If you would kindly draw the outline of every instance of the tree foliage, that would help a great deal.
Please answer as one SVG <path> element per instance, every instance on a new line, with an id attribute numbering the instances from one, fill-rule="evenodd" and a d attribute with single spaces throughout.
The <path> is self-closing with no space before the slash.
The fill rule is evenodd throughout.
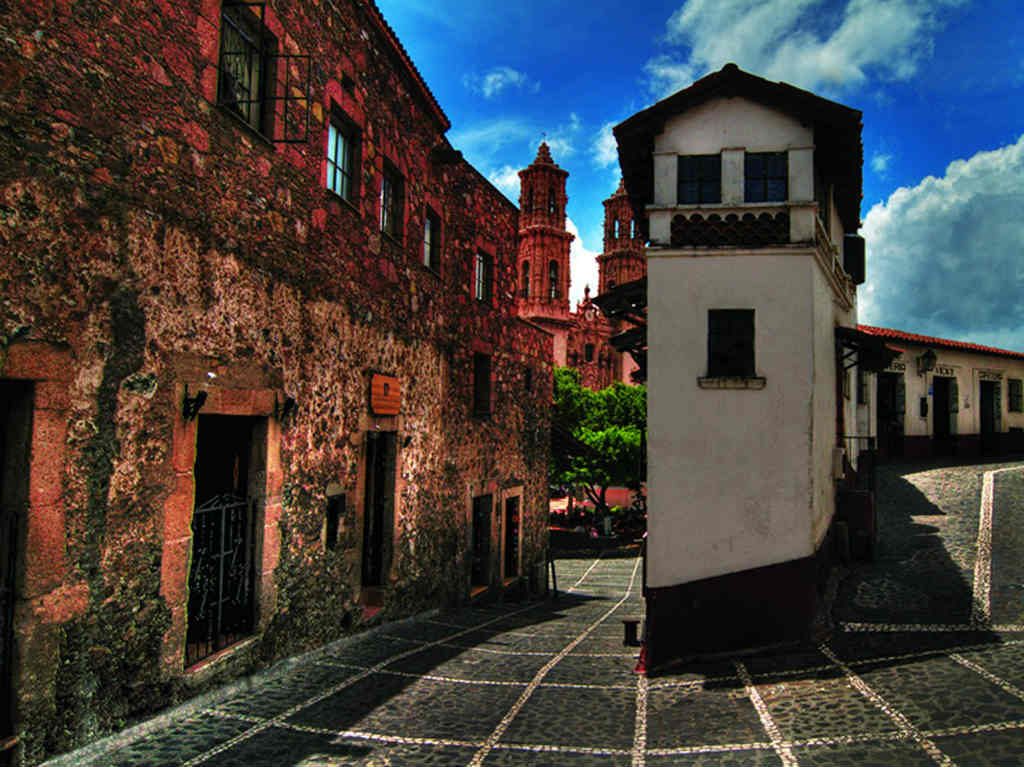
<path id="1" fill-rule="evenodd" d="M 581 487 L 598 510 L 607 510 L 605 499 L 608 486 L 639 488 L 644 472 L 644 434 L 646 426 L 646 388 L 642 386 L 628 386 L 618 382 L 602 390 L 593 391 L 581 385 L 579 372 L 571 368 L 556 368 L 554 376 L 554 403 L 552 427 L 552 456 L 551 481 L 553 485 L 573 489 Z"/>

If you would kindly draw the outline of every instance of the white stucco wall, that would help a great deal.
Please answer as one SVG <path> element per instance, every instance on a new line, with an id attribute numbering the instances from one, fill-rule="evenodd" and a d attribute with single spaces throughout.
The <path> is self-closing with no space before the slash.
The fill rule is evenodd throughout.
<path id="1" fill-rule="evenodd" d="M 909 436 L 932 436 L 933 430 L 935 406 L 933 393 L 933 380 L 936 375 L 956 378 L 959 390 L 959 410 L 956 414 L 954 434 L 979 434 L 981 430 L 980 391 L 981 380 L 998 381 L 1001 387 L 1001 431 L 1005 432 L 1010 428 L 1024 428 L 1024 412 L 1009 412 L 1009 378 L 1024 380 L 1024 361 L 975 352 L 945 349 L 935 346 L 919 345 L 893 339 L 886 342 L 904 351 L 889 369 L 904 373 L 906 410 L 904 416 L 904 435 Z M 928 349 L 936 351 L 936 370 L 919 375 L 917 358 Z M 928 416 L 920 417 L 920 400 L 923 396 L 928 402 Z"/>
<path id="2" fill-rule="evenodd" d="M 655 175 L 654 205 L 672 205 L 676 203 L 677 155 L 717 154 L 727 149 L 723 164 L 723 202 L 741 202 L 743 198 L 742 181 L 743 159 L 742 152 L 773 152 L 796 149 L 807 151 L 790 152 L 789 177 L 790 200 L 813 200 L 812 148 L 813 131 L 784 113 L 738 98 L 713 100 L 667 121 L 664 132 L 655 139 L 654 171 Z M 729 154 L 728 150 L 742 150 Z M 740 175 L 736 181 L 737 168 Z"/>
<path id="3" fill-rule="evenodd" d="M 814 484 L 811 462 L 813 419 L 824 418 L 825 428 L 834 428 L 834 410 L 818 415 L 828 404 L 812 407 L 812 389 L 828 389 L 828 374 L 814 375 L 814 355 L 821 353 L 833 365 L 832 326 L 816 332 L 815 261 L 807 252 L 797 255 L 716 255 L 700 257 L 648 255 L 648 409 L 649 502 L 648 581 L 651 586 L 665 586 L 808 556 L 814 549 Z M 755 372 L 767 380 L 763 390 L 699 389 L 697 379 L 707 373 L 707 311 L 718 308 L 755 309 Z"/>

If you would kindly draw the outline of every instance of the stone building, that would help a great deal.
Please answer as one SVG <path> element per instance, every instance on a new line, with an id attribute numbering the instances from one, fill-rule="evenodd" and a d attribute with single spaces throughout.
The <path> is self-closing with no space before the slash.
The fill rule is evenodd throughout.
<path id="1" fill-rule="evenodd" d="M 692 651 L 760 644 L 807 635 L 814 617 L 843 484 L 857 462 L 856 451 L 843 452 L 848 437 L 856 434 L 856 402 L 843 396 L 842 381 L 847 371 L 878 369 L 890 359 L 882 341 L 857 330 L 856 287 L 864 279 L 863 242 L 858 236 L 862 153 L 860 112 L 785 84 L 770 82 L 730 65 L 629 118 L 615 128 L 626 189 L 635 210 L 649 220 L 647 301 L 648 465 L 647 653 L 652 666 Z"/>
<path id="2" fill-rule="evenodd" d="M 449 121 L 375 5 L 354 0 L 274 2 L 128 0 L 114 4 L 14 3 L 0 17 L 0 295 L 0 512 L 1 743 L 6 764 L 29 764 L 110 731 L 132 718 L 364 625 L 528 581 L 545 548 L 552 334 L 520 318 L 514 300 L 520 213 L 446 142 Z"/>
<path id="3" fill-rule="evenodd" d="M 609 340 L 621 331 L 621 323 L 605 317 L 591 299 L 589 285 L 585 287 L 584 298 L 572 311 L 569 302 L 570 269 L 570 249 L 574 236 L 566 230 L 567 179 L 569 174 L 555 163 L 546 142 L 541 142 L 534 162 L 520 172 L 520 217 L 517 302 L 520 316 L 549 331 L 554 339 L 554 365 L 578 368 L 583 385 L 596 389 L 604 388 L 617 381 L 632 383 L 632 374 L 636 367 L 631 357 L 616 350 Z M 643 236 L 633 217 L 633 211 L 622 185 L 605 203 L 604 250 L 598 258 L 600 294 L 622 282 L 642 278 L 645 272 Z"/>

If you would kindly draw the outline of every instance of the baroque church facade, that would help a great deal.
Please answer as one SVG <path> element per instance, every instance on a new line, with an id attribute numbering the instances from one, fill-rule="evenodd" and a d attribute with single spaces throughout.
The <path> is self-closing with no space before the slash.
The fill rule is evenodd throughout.
<path id="1" fill-rule="evenodd" d="M 621 331 L 620 322 L 606 318 L 591 298 L 589 285 L 585 287 L 584 298 L 572 310 L 569 298 L 571 244 L 574 237 L 566 228 L 567 181 L 569 173 L 554 162 L 547 142 L 541 142 L 534 162 L 519 172 L 521 182 L 519 231 L 517 308 L 520 317 L 548 331 L 553 337 L 554 364 L 579 369 L 582 384 L 595 390 L 609 386 L 618 381 L 631 384 L 636 365 L 630 356 L 614 349 L 609 340 Z M 645 277 L 644 240 L 622 183 L 605 202 L 603 250 L 598 258 L 599 272 L 598 294 L 603 294 L 615 286 Z"/>

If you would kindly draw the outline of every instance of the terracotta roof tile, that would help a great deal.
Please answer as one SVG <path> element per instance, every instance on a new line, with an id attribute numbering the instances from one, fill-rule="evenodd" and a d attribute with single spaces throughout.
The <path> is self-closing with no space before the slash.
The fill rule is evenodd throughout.
<path id="1" fill-rule="evenodd" d="M 906 332 L 901 330 L 865 325 L 857 325 L 858 329 L 866 333 L 887 338 L 916 344 L 925 345 L 1017 359 L 1024 359 L 1024 353 L 971 343 Z"/>

